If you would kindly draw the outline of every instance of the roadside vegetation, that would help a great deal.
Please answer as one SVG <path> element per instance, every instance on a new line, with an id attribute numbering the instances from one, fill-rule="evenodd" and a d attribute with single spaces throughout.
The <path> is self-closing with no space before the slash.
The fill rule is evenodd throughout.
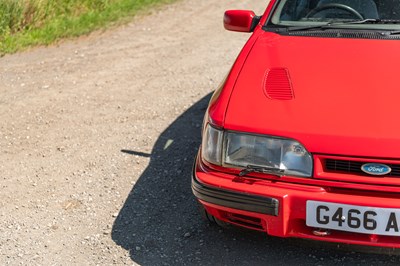
<path id="1" fill-rule="evenodd" d="M 7 53 L 12 53 L 33 45 L 46 45 L 52 43 L 61 38 L 72 37 L 86 34 L 94 30 L 100 29 L 116 23 L 120 23 L 140 11 L 158 4 L 173 2 L 175 0 L 0 0 L 0 55 Z"/>

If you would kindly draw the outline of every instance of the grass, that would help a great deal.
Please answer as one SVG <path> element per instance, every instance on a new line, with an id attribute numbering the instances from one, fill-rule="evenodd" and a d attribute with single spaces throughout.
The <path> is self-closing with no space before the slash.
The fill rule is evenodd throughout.
<path id="1" fill-rule="evenodd" d="M 137 12 L 158 4 L 169 3 L 175 0 L 0 0 L 0 54 L 13 53 L 35 45 L 48 45 L 62 38 L 72 37 L 86 34 L 98 29 L 104 28 L 114 23 L 124 21 L 124 19 L 134 16 Z"/>

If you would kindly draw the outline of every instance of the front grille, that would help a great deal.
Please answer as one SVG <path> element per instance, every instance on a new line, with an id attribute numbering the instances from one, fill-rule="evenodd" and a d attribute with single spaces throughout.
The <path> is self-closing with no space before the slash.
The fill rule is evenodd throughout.
<path id="1" fill-rule="evenodd" d="M 342 160 L 330 159 L 326 159 L 325 162 L 325 171 L 328 172 L 336 172 L 352 174 L 359 175 L 368 176 L 372 176 L 365 173 L 361 170 L 362 165 L 366 164 L 367 163 L 372 163 L 370 162 L 362 162 L 358 161 Z M 382 177 L 388 176 L 389 177 L 400 177 L 400 164 L 384 164 L 388 166 L 393 170 L 388 174 L 383 176 Z"/>

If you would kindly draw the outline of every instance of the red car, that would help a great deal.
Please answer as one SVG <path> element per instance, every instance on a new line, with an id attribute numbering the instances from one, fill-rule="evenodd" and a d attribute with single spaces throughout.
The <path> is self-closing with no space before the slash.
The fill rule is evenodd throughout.
<path id="1" fill-rule="evenodd" d="M 256 16 L 253 11 L 233 10 L 225 12 L 224 25 L 227 30 L 253 32 L 223 83 L 215 92 L 211 100 L 204 120 L 202 144 L 196 159 L 192 180 L 192 190 L 210 219 L 261 231 L 273 236 L 303 238 L 324 241 L 385 247 L 400 248 L 400 118 L 400 83 L 397 76 L 400 72 L 400 2 L 392 0 L 271 0 L 263 16 Z"/>

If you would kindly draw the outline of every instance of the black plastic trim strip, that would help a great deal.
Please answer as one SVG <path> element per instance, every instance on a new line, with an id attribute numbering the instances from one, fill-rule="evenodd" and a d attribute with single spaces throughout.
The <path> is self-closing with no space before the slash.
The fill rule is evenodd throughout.
<path id="1" fill-rule="evenodd" d="M 275 216 L 278 216 L 279 206 L 279 201 L 274 198 L 265 197 L 236 192 L 215 187 L 203 184 L 197 178 L 193 170 L 192 177 L 192 190 L 194 195 L 199 199 L 206 202 L 222 206 L 246 211 L 253 212 Z"/>
<path id="2" fill-rule="evenodd" d="M 288 31 L 285 27 L 271 26 L 263 26 L 264 31 L 278 34 L 284 36 L 306 37 L 329 38 L 356 39 L 396 40 L 400 40 L 400 35 L 390 35 L 390 30 L 378 30 L 356 29 L 327 29 L 321 30 L 317 29 L 297 31 Z"/>
<path id="3" fill-rule="evenodd" d="M 259 23 L 262 17 L 263 16 L 255 16 L 254 18 L 253 16 L 252 23 L 250 28 L 250 32 L 253 32 L 256 27 Z"/>

